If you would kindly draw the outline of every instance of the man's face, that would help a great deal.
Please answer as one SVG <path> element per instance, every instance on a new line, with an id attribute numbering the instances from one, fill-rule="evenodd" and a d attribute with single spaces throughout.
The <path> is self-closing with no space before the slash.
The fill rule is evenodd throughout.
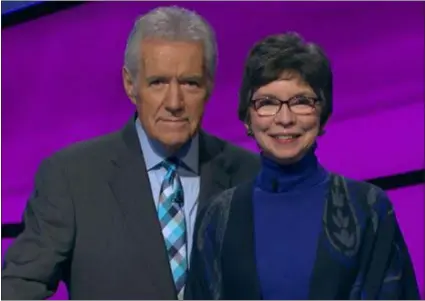
<path id="1" fill-rule="evenodd" d="M 142 59 L 137 78 L 133 80 L 125 69 L 124 73 L 124 84 L 127 94 L 137 108 L 139 119 L 149 137 L 158 141 L 171 151 L 175 151 L 191 138 L 199 129 L 205 106 L 209 85 L 204 66 L 204 53 L 202 44 L 195 42 L 183 42 L 160 40 L 144 40 L 141 45 Z"/>

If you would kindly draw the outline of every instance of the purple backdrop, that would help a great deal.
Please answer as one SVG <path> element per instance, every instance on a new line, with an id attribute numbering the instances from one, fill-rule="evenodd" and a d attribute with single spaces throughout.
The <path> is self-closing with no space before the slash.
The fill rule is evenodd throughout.
<path id="1" fill-rule="evenodd" d="M 207 18 L 216 30 L 219 46 L 219 64 L 215 90 L 207 109 L 203 125 L 209 131 L 248 148 L 253 148 L 253 142 L 246 137 L 243 127 L 236 118 L 237 96 L 245 57 L 253 43 L 268 34 L 291 30 L 300 32 L 305 37 L 322 45 L 330 56 L 335 74 L 335 111 L 325 136 L 320 140 L 318 153 L 322 163 L 332 170 L 354 178 L 363 179 L 423 168 L 424 162 L 424 56 L 424 4 L 419 2 L 311 2 L 229 2 L 185 2 L 180 5 L 196 10 Z M 67 144 L 119 129 L 131 115 L 133 108 L 125 96 L 121 84 L 121 67 L 126 38 L 137 15 L 157 6 L 158 2 L 94 2 L 4 30 L 2 30 L 2 223 L 19 221 L 27 198 L 32 189 L 34 173 L 41 159 Z M 423 187 L 398 190 L 392 193 L 401 225 L 413 257 L 419 280 L 423 288 L 423 238 L 423 205 Z M 177 3 L 160 2 L 164 5 Z"/>

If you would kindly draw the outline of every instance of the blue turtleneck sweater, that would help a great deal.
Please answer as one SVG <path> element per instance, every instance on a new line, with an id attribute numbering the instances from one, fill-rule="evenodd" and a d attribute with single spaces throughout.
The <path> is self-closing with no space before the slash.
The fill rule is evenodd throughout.
<path id="1" fill-rule="evenodd" d="M 328 173 L 318 162 L 313 148 L 303 159 L 292 165 L 282 166 L 263 156 L 262 161 L 262 168 L 256 181 L 253 200 L 255 232 L 256 264 L 263 299 L 281 300 L 286 299 L 308 300 L 309 282 L 313 267 L 321 225 L 327 184 L 329 177 Z"/>

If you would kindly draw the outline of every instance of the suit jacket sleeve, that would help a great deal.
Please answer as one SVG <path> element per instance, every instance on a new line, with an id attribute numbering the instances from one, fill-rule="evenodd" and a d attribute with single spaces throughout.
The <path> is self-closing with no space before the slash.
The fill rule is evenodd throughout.
<path id="1" fill-rule="evenodd" d="M 74 212 L 66 178 L 60 165 L 49 160 L 45 160 L 40 166 L 35 178 L 35 188 L 29 200 L 24 213 L 24 230 L 10 247 L 6 254 L 2 272 L 2 299 L 44 299 L 50 297 L 56 290 L 62 274 L 63 268 L 72 250 L 74 237 Z"/>

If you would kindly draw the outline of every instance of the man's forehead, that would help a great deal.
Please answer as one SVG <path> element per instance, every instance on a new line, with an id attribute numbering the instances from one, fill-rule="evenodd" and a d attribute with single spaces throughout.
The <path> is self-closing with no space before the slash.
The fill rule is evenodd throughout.
<path id="1" fill-rule="evenodd" d="M 193 41 L 177 41 L 161 39 L 146 39 L 141 41 L 141 47 L 140 47 L 142 54 L 154 57 L 162 56 L 166 55 L 172 57 L 173 55 L 177 55 L 186 54 L 186 56 L 198 55 L 202 56 L 204 54 L 204 50 L 203 46 L 201 42 Z"/>
<path id="2" fill-rule="evenodd" d="M 142 59 L 141 61 L 142 67 L 146 73 L 183 73 L 202 74 L 204 62 L 203 57 L 203 49 L 198 43 L 190 42 L 158 41 L 144 41 L 142 44 Z"/>

